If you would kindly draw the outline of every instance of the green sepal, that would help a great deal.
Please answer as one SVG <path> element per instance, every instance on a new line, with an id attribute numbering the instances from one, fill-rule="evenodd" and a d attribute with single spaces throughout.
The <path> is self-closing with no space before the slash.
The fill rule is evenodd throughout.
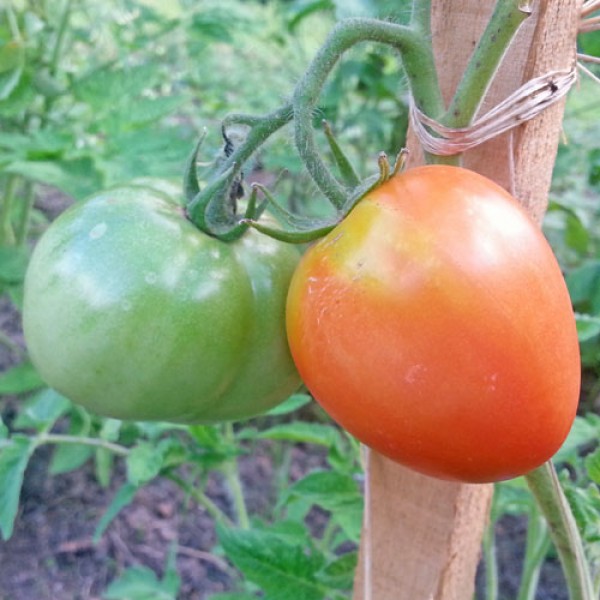
<path id="1" fill-rule="evenodd" d="M 345 185 L 351 188 L 357 187 L 360 183 L 360 178 L 354 169 L 350 161 L 339 145 L 328 122 L 324 119 L 322 123 L 325 135 L 335 163 L 339 171 L 341 178 Z"/>
<path id="2" fill-rule="evenodd" d="M 316 220 L 312 220 L 309 227 L 303 230 L 299 229 L 291 230 L 277 229 L 255 220 L 247 220 L 245 219 L 241 221 L 245 223 L 264 234 L 274 239 L 288 243 L 297 244 L 308 243 L 320 238 L 328 233 L 335 228 L 338 222 L 330 223 L 325 223 L 323 220 L 320 227 Z"/>
<path id="3" fill-rule="evenodd" d="M 183 186 L 186 200 L 191 203 L 195 197 L 200 193 L 200 187 L 196 167 L 198 154 L 207 134 L 206 130 L 204 130 L 200 137 L 185 166 Z"/>
<path id="4" fill-rule="evenodd" d="M 186 210 L 188 219 L 201 230 L 208 234 L 221 239 L 238 224 L 233 207 L 226 200 L 237 173 L 236 165 L 234 164 L 220 174 L 202 190 L 198 192 L 188 204 Z"/>
<path id="5" fill-rule="evenodd" d="M 226 226 L 215 224 L 210 224 L 211 232 L 212 235 L 223 241 L 233 241 L 240 238 L 249 227 L 251 221 L 258 220 L 264 211 L 267 205 L 266 200 L 257 205 L 257 190 L 253 189 L 247 205 L 242 219 L 236 220 L 231 226 Z"/>

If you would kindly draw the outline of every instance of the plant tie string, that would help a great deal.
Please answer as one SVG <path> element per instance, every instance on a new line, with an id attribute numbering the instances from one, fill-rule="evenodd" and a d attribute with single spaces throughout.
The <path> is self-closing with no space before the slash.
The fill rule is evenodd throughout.
<path id="1" fill-rule="evenodd" d="M 577 78 L 576 68 L 568 70 L 558 70 L 530 80 L 493 108 L 478 118 L 468 127 L 456 128 L 447 127 L 427 116 L 418 109 L 411 97 L 410 108 L 410 116 L 411 124 L 424 150 L 430 154 L 447 156 L 461 153 L 512 129 L 522 123 L 535 117 L 547 108 L 565 96 Z"/>

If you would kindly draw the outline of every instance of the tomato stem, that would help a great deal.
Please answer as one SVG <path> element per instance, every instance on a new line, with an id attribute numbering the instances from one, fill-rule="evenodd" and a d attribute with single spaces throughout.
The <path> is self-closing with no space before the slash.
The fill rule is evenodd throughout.
<path id="1" fill-rule="evenodd" d="M 445 125 L 451 127 L 464 127 L 469 125 L 475 117 L 502 59 L 521 24 L 526 20 L 530 13 L 522 8 L 523 0 L 514 0 L 506 1 L 502 0 L 497 3 L 489 22 L 471 57 L 449 106 L 441 121 Z"/>
<path id="2" fill-rule="evenodd" d="M 562 489 L 552 462 L 550 460 L 524 477 L 541 511 L 548 523 L 550 534 L 562 564 L 571 600 L 594 600 L 594 591 L 588 563 L 586 559 L 582 540 L 572 512 Z"/>
<path id="3" fill-rule="evenodd" d="M 244 164 L 259 147 L 272 135 L 291 120 L 293 115 L 291 105 L 287 104 L 269 114 L 261 116 L 238 114 L 232 114 L 225 118 L 222 125 L 224 129 L 234 124 L 249 126 L 249 130 L 244 140 L 216 165 L 206 186 L 200 190 L 196 173 L 196 159 L 204 134 L 200 139 L 189 160 L 184 179 L 184 188 L 187 201 L 187 214 L 190 221 L 203 231 L 220 239 L 229 241 L 239 238 L 248 226 L 241 225 L 236 213 L 236 199 L 231 196 L 232 185 L 239 180 L 239 176 Z"/>
<path id="4" fill-rule="evenodd" d="M 295 89 L 293 97 L 296 148 L 311 176 L 321 191 L 338 210 L 345 206 L 349 192 L 331 173 L 319 155 L 313 135 L 312 118 L 315 106 L 327 77 L 343 53 L 358 43 L 366 41 L 382 43 L 393 47 L 400 51 L 413 96 L 417 105 L 425 114 L 437 118 L 443 113 L 443 102 L 439 86 L 429 38 L 423 35 L 421 29 L 413 28 L 368 18 L 355 18 L 339 22 L 333 29 Z"/>
<path id="5" fill-rule="evenodd" d="M 413 0 L 410 24 L 411 28 L 417 29 L 430 38 L 431 36 L 431 0 Z"/>

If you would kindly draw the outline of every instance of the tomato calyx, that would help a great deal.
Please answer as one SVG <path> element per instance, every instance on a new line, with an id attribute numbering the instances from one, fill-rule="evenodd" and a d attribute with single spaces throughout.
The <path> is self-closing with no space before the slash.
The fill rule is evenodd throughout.
<path id="1" fill-rule="evenodd" d="M 253 189 L 242 218 L 237 214 L 239 194 L 241 187 L 239 166 L 235 163 L 222 170 L 217 170 L 211 181 L 201 190 L 196 169 L 196 165 L 199 152 L 205 137 L 205 132 L 200 138 L 189 158 L 184 173 L 184 193 L 187 201 L 186 210 L 187 218 L 198 228 L 208 234 L 223 241 L 232 241 L 238 239 L 248 228 L 248 219 L 259 220 L 267 202 L 257 203 L 257 192 Z M 227 144 L 229 139 L 223 134 Z"/>
<path id="2" fill-rule="evenodd" d="M 309 243 L 322 237 L 335 228 L 354 208 L 362 199 L 371 193 L 378 187 L 402 171 L 404 167 L 407 154 L 407 149 L 402 149 L 398 155 L 393 166 L 389 162 L 388 156 L 383 152 L 379 153 L 378 161 L 379 173 L 353 185 L 344 204 L 337 210 L 333 216 L 320 219 L 300 216 L 292 213 L 283 207 L 265 187 L 259 184 L 253 184 L 253 192 L 258 189 L 262 192 L 272 212 L 286 228 L 280 229 L 266 225 L 251 217 L 245 217 L 239 222 L 250 226 L 275 239 L 290 243 Z M 337 144 L 328 125 L 324 122 L 327 136 L 336 162 L 346 181 L 356 183 L 356 176 L 349 162 Z"/>
<path id="3" fill-rule="evenodd" d="M 271 117 L 255 118 L 244 115 L 232 115 L 222 124 L 223 156 L 215 161 L 207 184 L 201 189 L 197 171 L 197 158 L 206 134 L 201 136 L 189 158 L 184 173 L 184 194 L 187 201 L 186 208 L 187 218 L 202 231 L 222 241 L 232 241 L 238 239 L 250 227 L 279 241 L 296 244 L 308 243 L 324 236 L 342 221 L 362 199 L 402 170 L 407 152 L 403 148 L 392 167 L 386 154 L 381 152 L 378 158 L 378 173 L 361 181 L 335 137 L 329 124 L 324 120 L 322 124 L 336 166 L 343 182 L 344 197 L 338 202 L 331 202 L 333 214 L 320 218 L 295 214 L 283 207 L 265 187 L 257 183 L 251 184 L 251 193 L 242 215 L 238 213 L 238 200 L 244 197 L 242 165 L 249 156 L 271 133 L 289 120 L 288 111 L 283 111 Z M 250 129 L 240 136 L 243 141 L 237 147 L 228 134 L 227 128 L 233 125 L 240 125 Z M 284 228 L 278 228 L 262 221 L 260 217 L 267 206 Z M 259 190 L 265 199 L 258 203 L 257 196 Z"/>

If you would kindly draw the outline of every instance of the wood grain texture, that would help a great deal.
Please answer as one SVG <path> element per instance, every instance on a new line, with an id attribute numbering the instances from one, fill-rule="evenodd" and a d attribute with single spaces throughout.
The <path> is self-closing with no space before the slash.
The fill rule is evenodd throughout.
<path id="1" fill-rule="evenodd" d="M 367 458 L 368 502 L 355 581 L 354 600 L 472 600 L 475 574 L 493 490 L 491 485 L 465 485 L 435 480 L 410 471 L 370 451 Z M 520 200 L 534 220 L 540 222 L 547 205 L 547 197 L 560 134 L 564 102 L 559 102 L 534 120 L 467 153 L 464 164 L 496 181 Z M 580 0 L 540 0 L 534 3 L 534 12 L 521 27 L 486 97 L 481 110 L 485 111 L 505 98 L 529 78 L 573 65 L 575 57 L 575 38 Z M 450 97 L 494 7 L 494 0 L 432 0 L 432 31 L 440 81 L 446 102 Z M 410 166 L 422 162 L 422 154 L 409 131 Z"/>

